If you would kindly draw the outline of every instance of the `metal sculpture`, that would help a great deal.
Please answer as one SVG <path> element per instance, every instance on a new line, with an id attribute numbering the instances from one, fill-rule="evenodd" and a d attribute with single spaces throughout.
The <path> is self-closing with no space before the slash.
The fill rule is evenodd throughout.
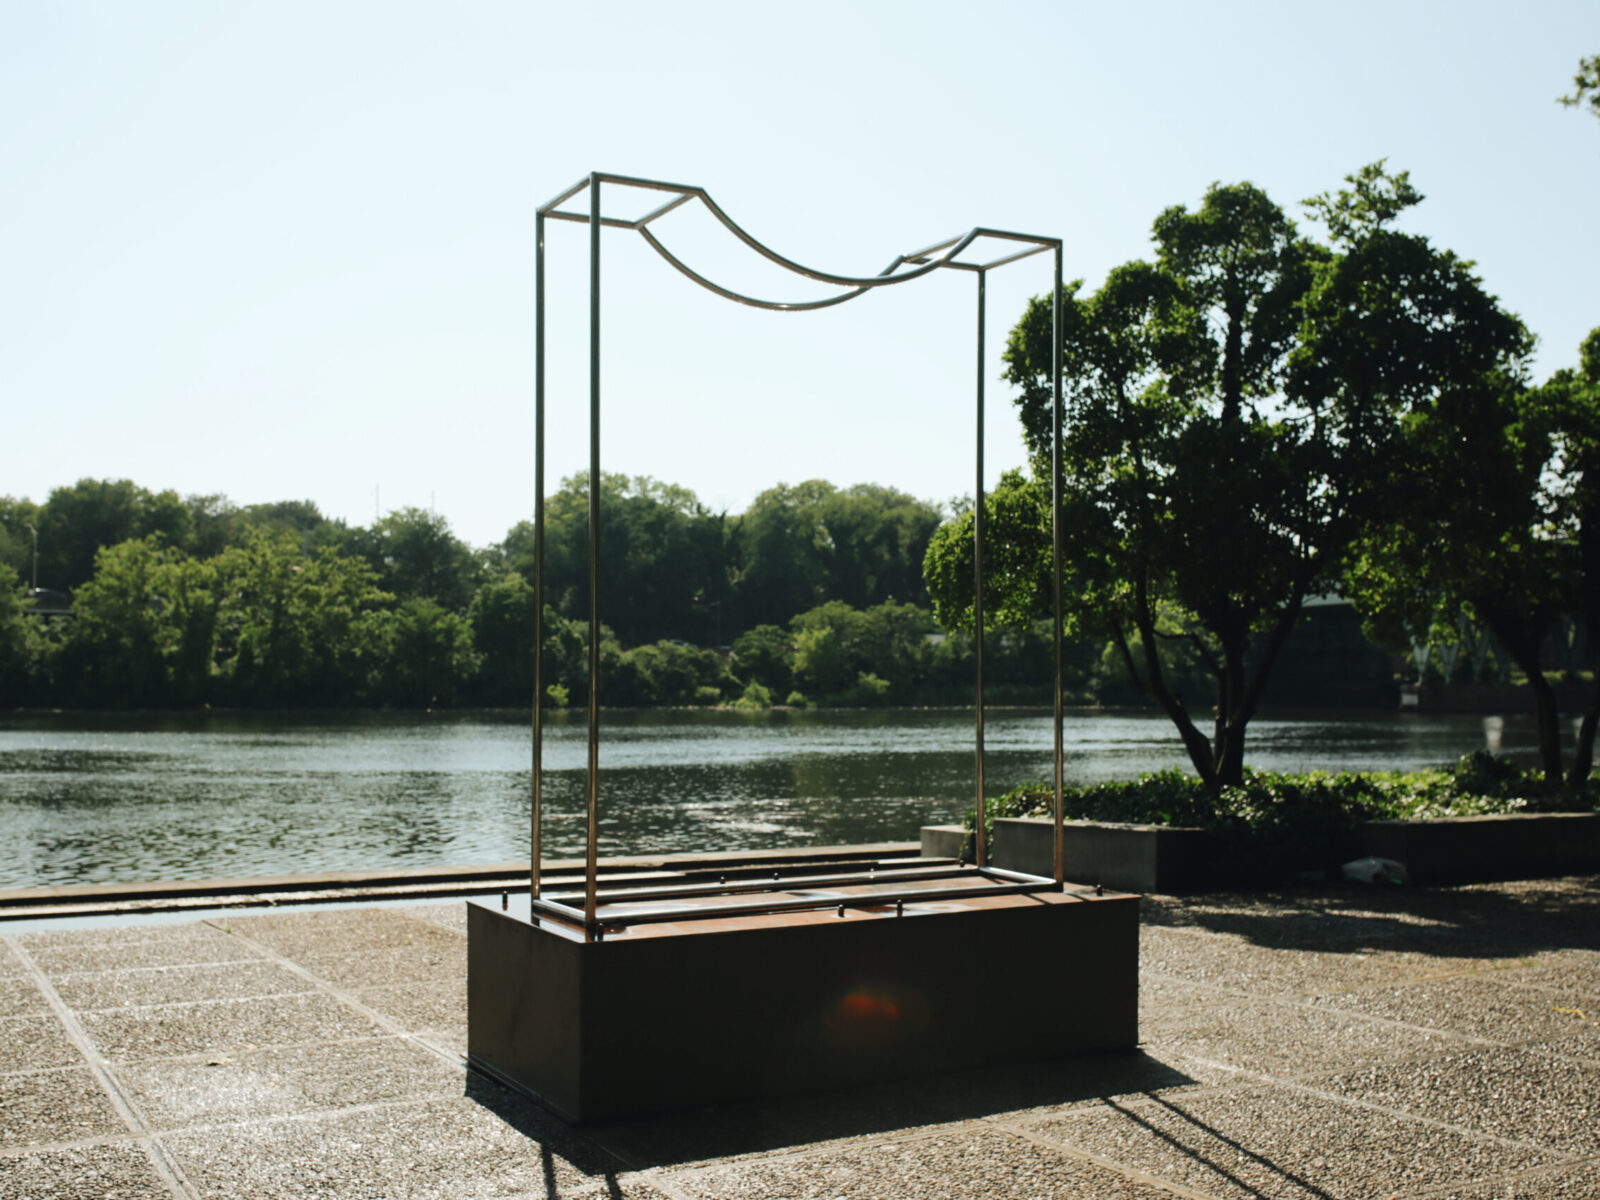
<path id="1" fill-rule="evenodd" d="M 1061 550 L 1061 239 L 980 227 L 896 258 L 876 276 L 850 276 L 815 270 L 780 255 L 746 232 L 700 187 L 594 171 L 538 208 L 536 217 L 535 620 L 532 736 L 531 919 L 547 918 L 584 931 L 585 940 L 599 940 L 607 930 L 642 923 L 838 907 L 888 904 L 1052 889 L 1063 891 L 1063 734 Z M 875 873 L 870 897 L 788 896 L 696 906 L 696 898 L 774 892 L 771 883 L 743 883 L 609 891 L 603 918 L 598 894 L 599 714 L 599 550 L 601 461 L 600 444 L 601 233 L 607 227 L 635 231 L 674 268 L 701 287 L 740 304 L 776 311 L 809 311 L 845 303 L 880 288 L 906 283 L 939 270 L 962 270 L 977 276 L 975 490 L 974 564 L 976 841 L 974 866 Z M 985 285 L 988 271 L 1048 251 L 1053 253 L 1052 489 L 1051 494 L 1054 671 L 1054 879 L 991 868 L 985 830 L 983 630 Z M 543 770 L 543 646 L 545 494 L 545 236 L 547 219 L 589 226 L 589 490 L 588 719 L 585 880 L 580 910 L 575 893 L 541 894 Z M 696 201 L 747 247 L 796 276 L 846 289 L 836 295 L 808 301 L 775 301 L 742 294 L 701 275 L 672 253 L 650 228 L 660 217 Z M 609 217 L 602 212 L 602 187 L 670 194 L 671 198 L 634 220 Z M 959 256 L 985 240 L 1024 246 L 985 261 L 965 261 Z M 860 876 L 828 875 L 783 879 L 784 889 L 862 882 Z M 564 210 L 561 206 L 588 190 L 588 212 Z M 628 905 L 669 899 L 678 903 L 630 910 Z M 949 879 L 945 887 L 902 886 Z"/>

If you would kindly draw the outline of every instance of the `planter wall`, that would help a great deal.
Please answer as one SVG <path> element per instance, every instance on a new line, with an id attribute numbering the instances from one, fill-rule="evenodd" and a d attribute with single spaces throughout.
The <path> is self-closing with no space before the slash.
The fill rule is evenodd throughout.
<path id="1" fill-rule="evenodd" d="M 905 913 L 852 909 L 841 919 L 831 910 L 631 927 L 597 942 L 474 904 L 468 907 L 468 1063 L 573 1120 L 641 1113 L 954 1069 L 1134 1046 L 1137 1041 L 1138 897 L 1085 897 L 1046 892 L 907 906 Z M 1021 967 L 1026 982 L 996 992 L 996 972 Z M 989 1019 L 1002 995 L 1007 1020 Z"/>
<path id="2" fill-rule="evenodd" d="M 1543 875 L 1600 870 L 1600 814 L 1547 813 L 1468 817 L 1426 821 L 1383 821 L 1362 823 L 1359 835 L 1365 853 L 1405 862 L 1412 881 L 1422 883 L 1449 883 L 1479 880 L 1534 877 Z"/>
<path id="3" fill-rule="evenodd" d="M 1424 884 L 1535 877 L 1571 872 L 1600 871 L 1600 814 L 1538 813 L 1407 821 L 1362 822 L 1356 831 L 1359 853 L 1393 859 L 1406 864 L 1411 881 Z M 1205 829 L 1079 821 L 1070 821 L 1064 828 L 1065 876 L 1070 880 L 1130 891 L 1171 893 L 1242 886 L 1257 883 L 1248 863 L 1233 858 Z M 1046 818 L 1000 818 L 995 821 L 992 860 L 994 866 L 1049 876 L 1053 874 L 1053 824 Z M 928 827 L 942 831 L 934 843 L 943 858 L 954 854 L 942 850 L 957 827 Z M 928 830 L 924 830 L 924 855 L 930 856 Z"/>

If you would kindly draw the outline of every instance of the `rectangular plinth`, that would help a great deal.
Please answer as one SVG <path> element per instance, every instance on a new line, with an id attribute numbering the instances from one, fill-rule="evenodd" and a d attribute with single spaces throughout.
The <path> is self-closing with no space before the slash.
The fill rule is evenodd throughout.
<path id="1" fill-rule="evenodd" d="M 852 909 L 840 918 L 832 909 L 636 926 L 594 942 L 548 920 L 541 924 L 471 904 L 468 921 L 468 1062 L 574 1120 L 654 1111 L 975 1066 L 1135 1046 L 1137 1039 L 1138 897 L 1129 895 L 1077 896 L 1046 892 L 906 906 L 905 913 Z"/>
<path id="2" fill-rule="evenodd" d="M 1063 829 L 1063 866 L 1067 877 L 1131 891 L 1173 893 L 1206 886 L 1219 858 L 1211 836 L 1205 829 L 1072 820 Z M 1011 870 L 1048 876 L 1054 873 L 1054 822 L 1039 818 L 999 818 L 994 823 L 992 862 Z"/>

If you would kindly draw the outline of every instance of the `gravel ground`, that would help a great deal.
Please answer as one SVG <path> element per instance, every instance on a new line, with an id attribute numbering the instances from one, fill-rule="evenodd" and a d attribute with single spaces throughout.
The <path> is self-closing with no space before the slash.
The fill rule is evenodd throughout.
<path id="1" fill-rule="evenodd" d="M 1141 948 L 1141 1046 L 1135 1051 L 574 1127 L 466 1070 L 463 905 L 288 911 L 191 923 L 5 934 L 0 926 L 0 1199 L 234 1197 L 631 1198 L 635 1200 L 1043 1198 L 1247 1200 L 1428 1197 L 1432 1200 L 1596 1200 L 1600 1195 L 1600 878 L 1576 878 L 1441 889 L 1318 888 L 1270 895 L 1145 898 Z M 1005 1020 L 1005 988 L 997 983 L 990 1020 Z"/>

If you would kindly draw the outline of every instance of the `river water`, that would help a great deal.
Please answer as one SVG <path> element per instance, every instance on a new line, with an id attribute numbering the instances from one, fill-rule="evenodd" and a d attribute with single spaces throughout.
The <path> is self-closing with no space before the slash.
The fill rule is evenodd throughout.
<path id="1" fill-rule="evenodd" d="M 444 713 L 110 715 L 18 714 L 0 716 L 0 888 L 509 861 L 527 857 L 530 740 L 525 713 Z M 919 825 L 955 820 L 971 805 L 974 775 L 972 714 L 960 711 L 666 712 L 605 713 L 601 758 L 601 854 L 772 848 L 916 839 Z M 1247 761 L 1262 769 L 1407 769 L 1445 763 L 1486 745 L 1532 759 L 1533 731 L 1530 719 L 1399 713 L 1259 719 L 1250 726 Z M 1186 764 L 1169 722 L 1155 713 L 1070 713 L 1066 722 L 1066 773 L 1071 782 L 1097 781 Z M 561 714 L 547 727 L 547 856 L 582 853 L 585 731 L 581 714 Z M 990 795 L 1051 773 L 1051 726 L 1048 713 L 992 710 L 986 721 L 986 776 Z"/>

